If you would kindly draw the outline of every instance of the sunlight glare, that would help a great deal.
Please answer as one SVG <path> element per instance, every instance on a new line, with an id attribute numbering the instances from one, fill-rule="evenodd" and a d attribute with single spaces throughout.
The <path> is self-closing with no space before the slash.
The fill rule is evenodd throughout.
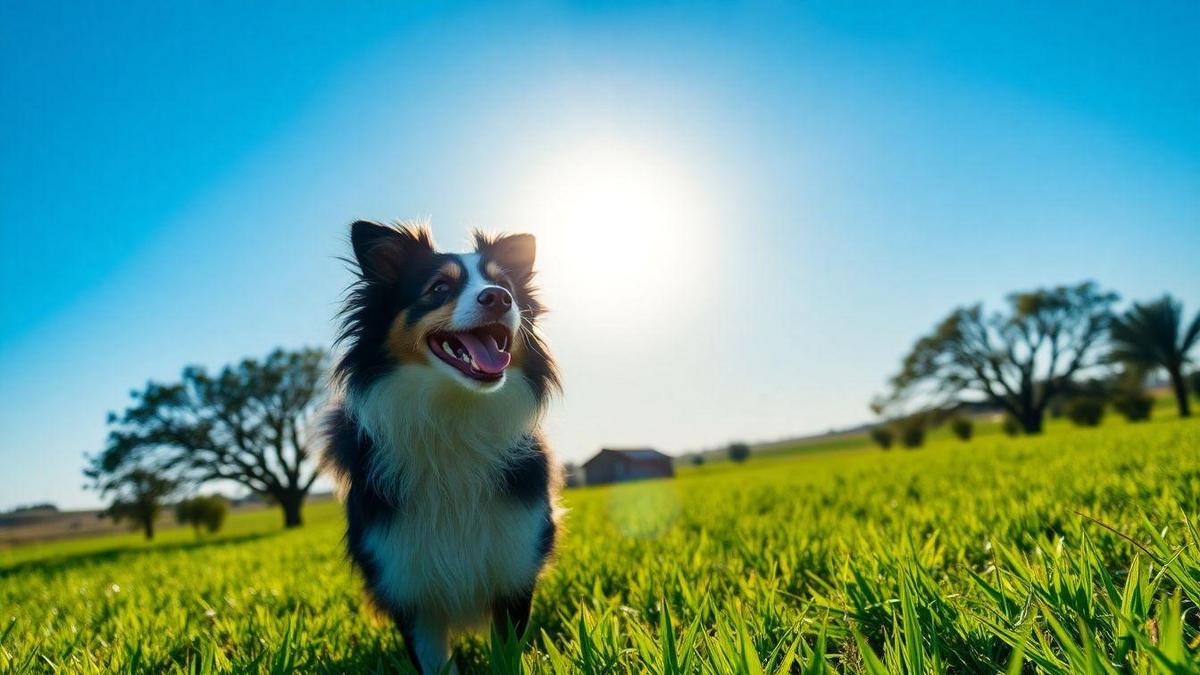
<path id="1" fill-rule="evenodd" d="M 645 148 L 606 139 L 580 145 L 557 155 L 543 164 L 530 181 L 523 212 L 539 240 L 539 263 L 545 287 L 561 302 L 584 303 L 592 310 L 621 310 L 621 316 L 658 310 L 686 302 L 707 257 L 707 226 L 703 191 L 683 166 Z"/>

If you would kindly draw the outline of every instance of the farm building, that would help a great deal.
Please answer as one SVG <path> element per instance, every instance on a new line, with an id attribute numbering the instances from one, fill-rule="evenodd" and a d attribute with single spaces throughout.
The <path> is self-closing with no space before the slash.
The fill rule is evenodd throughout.
<path id="1" fill-rule="evenodd" d="M 673 477 L 673 465 L 670 457 L 654 449 L 603 449 L 583 465 L 587 484 L 592 485 L 652 478 Z"/>

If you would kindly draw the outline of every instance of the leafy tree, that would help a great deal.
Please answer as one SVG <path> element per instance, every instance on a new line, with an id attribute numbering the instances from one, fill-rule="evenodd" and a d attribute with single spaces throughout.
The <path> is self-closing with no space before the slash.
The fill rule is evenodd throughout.
<path id="1" fill-rule="evenodd" d="M 745 462 L 750 456 L 751 450 L 748 444 L 741 442 L 736 442 L 729 445 L 728 450 L 728 454 L 731 460 L 735 462 Z"/>
<path id="2" fill-rule="evenodd" d="M 90 459 L 89 476 L 118 475 L 131 466 L 147 466 L 182 483 L 197 485 L 216 480 L 229 480 L 244 486 L 283 508 L 285 527 L 300 526 L 302 504 L 318 475 L 312 456 L 313 424 L 327 359 L 323 350 L 305 349 L 293 352 L 276 350 L 262 360 L 250 358 L 211 375 L 202 367 L 185 367 L 180 382 L 169 384 L 148 383 L 143 390 L 131 392 L 134 403 L 121 414 L 109 415 L 110 432 L 105 450 Z"/>
<path id="3" fill-rule="evenodd" d="M 180 501 L 176 506 L 175 510 L 176 518 L 179 523 L 192 526 L 197 536 L 204 530 L 211 534 L 219 531 L 223 524 L 229 510 L 229 505 L 226 499 L 217 494 L 209 496 L 199 496 Z"/>
<path id="4" fill-rule="evenodd" d="M 951 430 L 956 437 L 963 441 L 969 441 L 973 434 L 973 423 L 970 418 L 961 415 L 953 418 L 950 423 Z"/>
<path id="5" fill-rule="evenodd" d="M 890 449 L 893 442 L 893 433 L 886 427 L 881 425 L 872 428 L 869 434 L 871 438 L 880 448 L 885 450 Z"/>
<path id="6" fill-rule="evenodd" d="M 1098 426 L 1104 415 L 1104 401 L 1091 397 L 1083 396 L 1075 398 L 1068 403 L 1066 410 L 1067 417 L 1077 426 Z"/>
<path id="7" fill-rule="evenodd" d="M 1128 312 L 1114 320 L 1111 327 L 1112 357 L 1116 360 L 1142 368 L 1164 368 L 1172 384 L 1180 417 L 1190 416 L 1189 398 L 1183 369 L 1189 361 L 1189 353 L 1200 339 L 1200 311 L 1185 328 L 1182 304 L 1168 294 L 1157 300 L 1146 304 L 1136 303 Z"/>
<path id="8" fill-rule="evenodd" d="M 920 339 L 904 359 L 900 372 L 891 379 L 892 391 L 879 405 L 884 408 L 911 407 L 914 400 L 924 409 L 948 408 L 972 398 L 984 398 L 1016 419 L 1025 433 L 1040 433 L 1047 407 L 1056 396 L 1068 390 L 1073 377 L 1099 364 L 1098 354 L 1111 320 L 1111 306 L 1117 299 L 1116 294 L 1099 290 L 1092 281 L 1079 284 L 1010 294 L 1007 311 L 986 315 L 981 304 L 953 310 L 930 334 Z"/>
<path id="9" fill-rule="evenodd" d="M 154 539 L 155 523 L 162 509 L 162 502 L 176 490 L 178 485 L 175 481 L 151 469 L 139 466 L 131 466 L 115 472 L 85 473 L 92 481 L 92 487 L 106 497 L 113 497 L 112 504 L 100 515 L 111 518 L 115 522 L 128 522 L 141 527 L 147 540 Z"/>
<path id="10" fill-rule="evenodd" d="M 705 462 L 705 458 L 703 453 L 698 452 L 692 455 L 691 461 L 694 466 L 702 466 Z"/>

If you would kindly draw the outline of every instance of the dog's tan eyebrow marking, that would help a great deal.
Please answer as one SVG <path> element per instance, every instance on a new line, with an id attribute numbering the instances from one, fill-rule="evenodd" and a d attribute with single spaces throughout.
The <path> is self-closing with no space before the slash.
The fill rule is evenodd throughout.
<path id="1" fill-rule="evenodd" d="M 505 279 L 506 275 L 505 270 L 500 265 L 493 261 L 488 261 L 485 265 L 485 274 L 491 279 L 497 281 Z"/>
<path id="2" fill-rule="evenodd" d="M 439 269 L 438 272 L 440 275 L 452 280 L 457 280 L 461 278 L 463 273 L 462 267 L 460 263 L 453 261 L 444 263 Z"/>

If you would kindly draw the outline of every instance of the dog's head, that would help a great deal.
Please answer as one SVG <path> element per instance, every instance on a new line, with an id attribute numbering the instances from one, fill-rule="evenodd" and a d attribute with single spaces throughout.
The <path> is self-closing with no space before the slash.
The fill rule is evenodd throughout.
<path id="1" fill-rule="evenodd" d="M 459 254 L 437 252 L 427 228 L 412 226 L 391 226 L 360 220 L 350 227 L 357 279 L 348 296 L 340 339 L 349 345 L 337 371 L 349 387 L 363 389 L 382 376 L 411 365 L 432 371 L 448 382 L 483 396 L 502 389 L 511 378 L 524 378 L 539 401 L 559 384 L 549 352 L 536 331 L 536 322 L 543 310 L 532 287 L 535 237 L 525 234 L 492 237 L 476 233 L 474 252 Z"/>

